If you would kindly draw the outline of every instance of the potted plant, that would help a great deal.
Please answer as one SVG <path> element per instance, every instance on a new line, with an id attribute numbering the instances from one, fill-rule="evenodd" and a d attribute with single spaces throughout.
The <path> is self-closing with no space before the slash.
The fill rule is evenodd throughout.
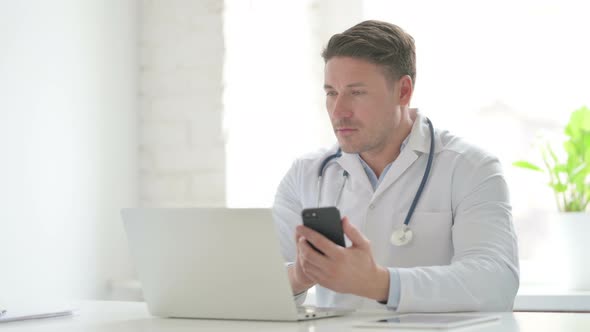
<path id="1" fill-rule="evenodd" d="M 552 188 L 555 198 L 557 207 L 560 212 L 559 218 L 561 222 L 557 229 L 562 237 L 560 242 L 564 245 L 564 255 L 568 262 L 569 286 L 573 289 L 590 289 L 590 264 L 586 264 L 590 251 L 590 247 L 587 243 L 590 232 L 590 214 L 586 213 L 590 200 L 590 108 L 582 107 L 571 113 L 569 121 L 565 128 L 564 132 L 567 138 L 563 144 L 563 150 L 558 153 L 553 149 L 550 143 L 545 143 L 541 148 L 542 166 L 538 166 L 530 162 L 522 160 L 514 162 L 513 165 L 524 169 L 546 173 L 549 181 L 548 185 Z"/>

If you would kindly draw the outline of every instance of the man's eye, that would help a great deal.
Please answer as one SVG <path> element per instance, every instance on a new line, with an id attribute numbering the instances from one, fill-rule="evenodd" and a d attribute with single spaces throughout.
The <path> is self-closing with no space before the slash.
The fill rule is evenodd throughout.
<path id="1" fill-rule="evenodd" d="M 358 90 L 354 90 L 350 93 L 355 96 L 364 94 L 366 92 L 364 91 Z"/>
<path id="2" fill-rule="evenodd" d="M 326 96 L 335 96 L 338 94 L 334 91 L 327 91 L 326 94 Z"/>

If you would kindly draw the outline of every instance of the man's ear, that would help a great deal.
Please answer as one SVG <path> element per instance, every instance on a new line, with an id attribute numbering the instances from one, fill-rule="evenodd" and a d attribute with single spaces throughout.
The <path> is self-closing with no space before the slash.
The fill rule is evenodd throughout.
<path id="1" fill-rule="evenodd" d="M 398 82 L 399 88 L 399 94 L 400 106 L 409 106 L 410 101 L 413 93 L 413 83 L 411 78 L 409 75 L 405 75 L 400 78 Z"/>

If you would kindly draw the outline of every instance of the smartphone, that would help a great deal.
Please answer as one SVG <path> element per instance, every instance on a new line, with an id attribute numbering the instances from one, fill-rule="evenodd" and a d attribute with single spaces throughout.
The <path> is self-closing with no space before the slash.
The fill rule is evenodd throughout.
<path id="1" fill-rule="evenodd" d="M 343 233 L 342 223 L 339 210 L 335 207 L 323 207 L 321 208 L 314 208 L 304 209 L 302 212 L 302 217 L 304 226 L 308 227 L 318 232 L 335 243 L 345 248 L 344 231 Z M 316 248 L 310 243 L 311 246 L 320 253 L 323 253 Z"/>

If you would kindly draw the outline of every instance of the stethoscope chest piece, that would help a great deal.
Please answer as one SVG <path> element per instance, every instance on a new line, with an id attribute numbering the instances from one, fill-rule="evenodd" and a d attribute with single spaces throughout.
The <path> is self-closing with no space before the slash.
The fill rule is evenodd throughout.
<path id="1" fill-rule="evenodd" d="M 402 246 L 406 245 L 411 241 L 413 237 L 413 233 L 411 229 L 406 225 L 404 223 L 404 225 L 393 232 L 390 239 L 391 243 L 396 246 Z"/>

